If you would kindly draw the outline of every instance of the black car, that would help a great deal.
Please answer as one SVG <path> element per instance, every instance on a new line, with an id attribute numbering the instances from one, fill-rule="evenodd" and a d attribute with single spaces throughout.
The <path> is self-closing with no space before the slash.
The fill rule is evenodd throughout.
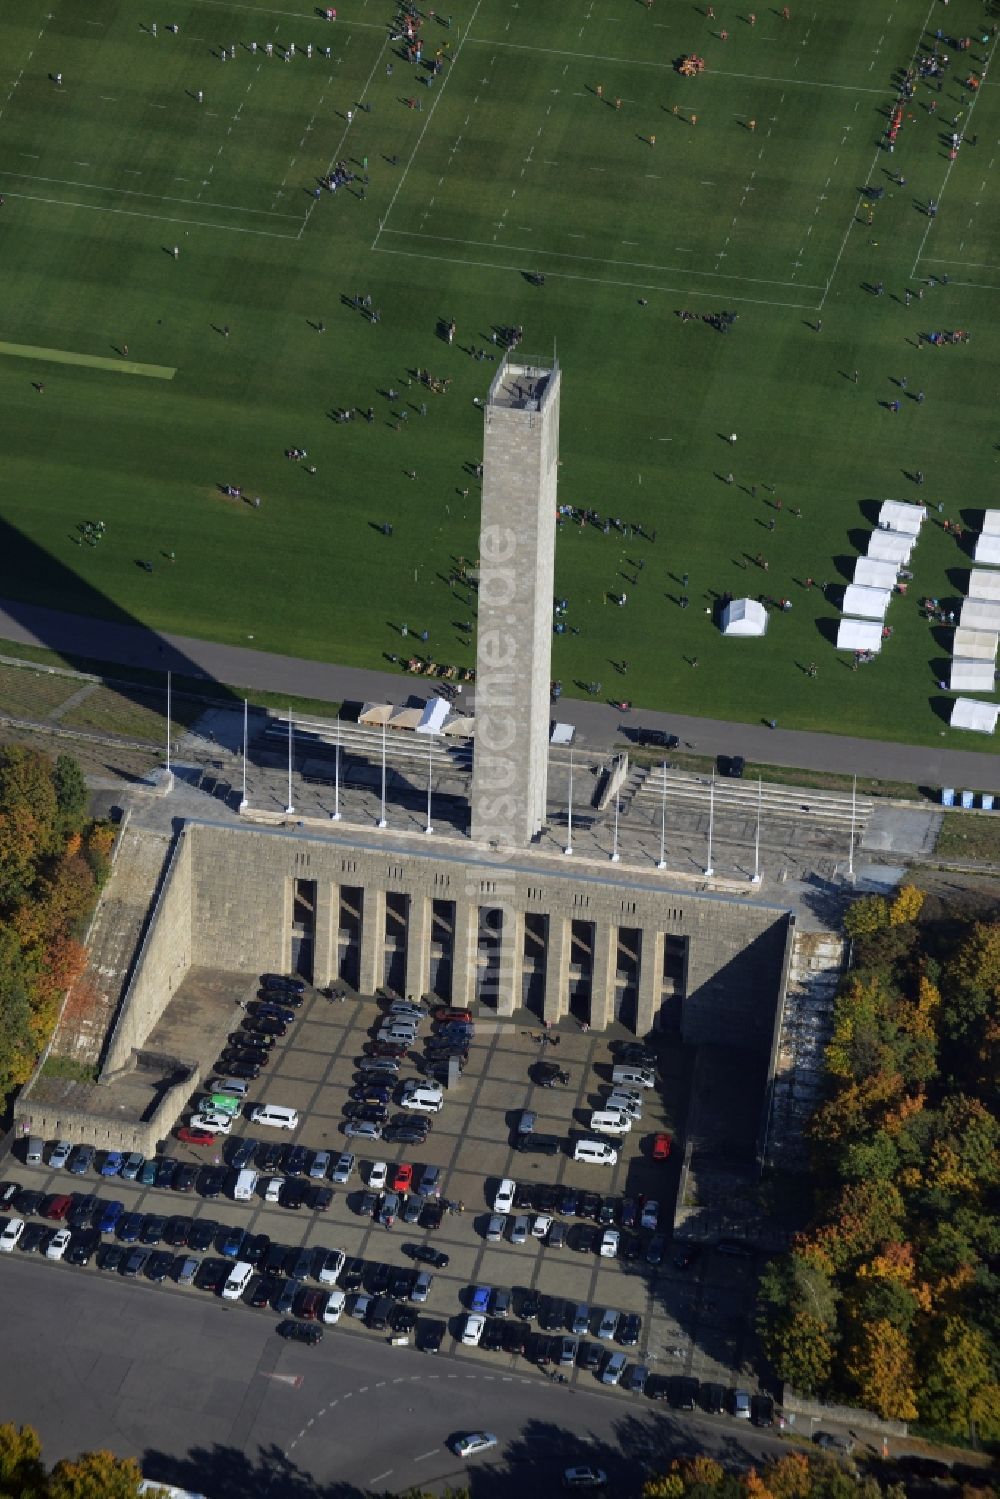
<path id="1" fill-rule="evenodd" d="M 702 1385 L 700 1398 L 702 1409 L 711 1414 L 725 1415 L 727 1405 L 727 1391 L 725 1386 L 719 1383 L 709 1382 Z"/>
<path id="2" fill-rule="evenodd" d="M 267 1142 L 258 1148 L 256 1155 L 256 1166 L 262 1173 L 271 1174 L 277 1171 L 282 1158 L 282 1146 L 275 1142 Z"/>
<path id="3" fill-rule="evenodd" d="M 430 1265 L 437 1269 L 446 1269 L 450 1262 L 450 1256 L 445 1252 L 427 1245 L 417 1244 L 404 1245 L 404 1252 L 416 1261 Z"/>
<path id="4" fill-rule="evenodd" d="M 638 1221 L 638 1206 L 636 1200 L 631 1197 L 625 1197 L 621 1199 L 620 1210 L 621 1225 L 623 1229 L 634 1229 Z"/>
<path id="5" fill-rule="evenodd" d="M 303 1281 L 310 1275 L 312 1264 L 313 1250 L 306 1248 L 298 1248 L 293 1250 L 287 1261 L 287 1272 L 295 1281 Z"/>
<path id="6" fill-rule="evenodd" d="M 686 1270 L 695 1264 L 700 1257 L 701 1251 L 701 1245 L 694 1243 L 681 1245 L 675 1254 L 673 1262 L 676 1268 Z"/>
<path id="7" fill-rule="evenodd" d="M 180 1165 L 179 1160 L 165 1155 L 157 1161 L 155 1184 L 157 1188 L 168 1189 L 172 1186 L 176 1173 Z"/>
<path id="8" fill-rule="evenodd" d="M 241 1253 L 244 1260 L 257 1267 L 266 1258 L 271 1244 L 270 1236 L 261 1233 L 249 1236 L 244 1243 Z"/>
<path id="9" fill-rule="evenodd" d="M 280 1315 L 287 1315 L 293 1308 L 298 1297 L 303 1289 L 301 1283 L 295 1280 L 284 1280 L 279 1283 L 277 1293 L 272 1304 L 275 1311 Z"/>
<path id="10" fill-rule="evenodd" d="M 282 1167 L 285 1174 L 289 1176 L 297 1176 L 302 1175 L 307 1171 L 309 1153 L 306 1148 L 300 1145 L 286 1146 L 283 1152 Z"/>
<path id="11" fill-rule="evenodd" d="M 396 1300 L 404 1301 L 408 1299 L 414 1283 L 414 1273 L 411 1269 L 404 1267 L 395 1267 L 392 1272 L 389 1284 L 389 1294 Z"/>
<path id="12" fill-rule="evenodd" d="M 253 1081 L 260 1077 L 261 1068 L 259 1064 L 239 1061 L 233 1061 L 227 1066 L 220 1068 L 235 1079 Z"/>
<path id="13" fill-rule="evenodd" d="M 774 1402 L 771 1396 L 765 1393 L 758 1393 L 751 1396 L 751 1419 L 754 1424 L 761 1427 L 769 1427 L 774 1424 L 775 1410 Z"/>
<path id="14" fill-rule="evenodd" d="M 44 1194 L 39 1191 L 31 1189 L 20 1189 L 17 1194 L 15 1204 L 19 1215 L 23 1217 L 31 1217 L 38 1213 Z"/>
<path id="15" fill-rule="evenodd" d="M 487 1351 L 499 1351 L 503 1349 L 504 1335 L 504 1323 L 497 1318 L 488 1317 L 485 1322 L 480 1341 L 480 1346 Z"/>
<path id="16" fill-rule="evenodd" d="M 388 1119 L 388 1110 L 386 1106 L 380 1104 L 362 1103 L 354 1101 L 347 1101 L 343 1107 L 344 1117 L 357 1121 L 380 1124 L 384 1125 Z"/>
<path id="17" fill-rule="evenodd" d="M 598 1210 L 597 1222 L 604 1227 L 614 1226 L 618 1215 L 619 1207 L 619 1199 L 612 1197 L 605 1197 L 601 1202 Z"/>
<path id="18" fill-rule="evenodd" d="M 601 1203 L 600 1195 L 593 1192 L 584 1192 L 580 1194 L 578 1212 L 578 1216 L 587 1220 L 596 1221 L 599 1214 Z"/>
<path id="19" fill-rule="evenodd" d="M 667 749 L 676 749 L 679 743 L 678 736 L 659 729 L 649 728 L 638 728 L 632 732 L 633 741 L 637 744 L 648 747 Z"/>
<path id="20" fill-rule="evenodd" d="M 598 1248 L 601 1236 L 598 1229 L 587 1224 L 575 1223 L 570 1228 L 567 1237 L 567 1242 L 571 1250 L 582 1253 L 594 1253 Z"/>
<path id="21" fill-rule="evenodd" d="M 171 1216 L 167 1221 L 163 1233 L 164 1242 L 176 1248 L 186 1246 L 193 1220 L 182 1216 Z"/>
<path id="22" fill-rule="evenodd" d="M 560 1198 L 560 1191 L 555 1185 L 543 1183 L 536 1187 L 534 1197 L 534 1205 L 537 1212 L 551 1215 L 557 1211 Z"/>
<path id="23" fill-rule="evenodd" d="M 306 987 L 305 981 L 297 976 L 282 975 L 271 973 L 263 973 L 260 978 L 260 987 L 265 990 L 272 990 L 299 996 L 304 994 Z"/>
<path id="24" fill-rule="evenodd" d="M 224 1150 L 224 1157 L 232 1169 L 239 1171 L 251 1166 L 260 1143 L 251 1137 L 231 1137 L 225 1141 Z"/>
<path id="25" fill-rule="evenodd" d="M 126 1245 L 112 1242 L 101 1245 L 97 1252 L 96 1263 L 99 1270 L 119 1271 L 127 1253 Z"/>
<path id="26" fill-rule="evenodd" d="M 433 1124 L 429 1117 L 404 1113 L 396 1113 L 389 1122 L 393 1126 L 405 1125 L 420 1131 L 425 1135 L 431 1131 Z"/>
<path id="27" fill-rule="evenodd" d="M 395 1334 L 400 1335 L 412 1333 L 417 1324 L 418 1316 L 417 1312 L 409 1306 L 396 1304 L 388 1314 L 387 1323 L 388 1329 Z"/>
<path id="28" fill-rule="evenodd" d="M 275 1039 L 272 1035 L 259 1032 L 252 1029 L 242 1029 L 239 1031 L 231 1033 L 228 1038 L 229 1046 L 238 1049 L 246 1047 L 263 1051 L 270 1052 L 275 1044 Z"/>
<path id="29" fill-rule="evenodd" d="M 640 1041 L 630 1041 L 622 1040 L 611 1044 L 616 1064 L 657 1069 L 658 1063 L 656 1055 Z"/>
<path id="30" fill-rule="evenodd" d="M 420 1216 L 419 1223 L 425 1230 L 433 1231 L 440 1228 L 443 1220 L 444 1210 L 443 1204 L 436 1200 L 426 1200 Z"/>
<path id="31" fill-rule="evenodd" d="M 719 773 L 723 776 L 731 778 L 742 778 L 745 770 L 745 760 L 743 755 L 720 755 L 717 759 Z"/>
<path id="32" fill-rule="evenodd" d="M 210 1248 L 220 1226 L 216 1221 L 206 1218 L 196 1218 L 192 1223 L 188 1236 L 188 1246 L 192 1251 L 203 1252 Z"/>
<path id="33" fill-rule="evenodd" d="M 223 1052 L 219 1060 L 218 1070 L 236 1076 L 244 1076 L 235 1069 L 244 1065 L 256 1067 L 259 1075 L 259 1069 L 266 1066 L 270 1058 L 270 1053 L 264 1049 L 242 1045 L 229 1047 Z"/>
<path id="34" fill-rule="evenodd" d="M 144 1218 L 138 1241 L 143 1245 L 150 1246 L 160 1243 L 163 1239 L 167 1221 L 165 1215 L 155 1214 L 146 1214 Z"/>
<path id="35" fill-rule="evenodd" d="M 366 1285 L 369 1293 L 376 1296 L 384 1294 L 388 1289 L 392 1273 L 392 1269 L 388 1264 L 376 1262 L 369 1265 L 366 1280 Z"/>
<path id="36" fill-rule="evenodd" d="M 310 1195 L 310 1183 L 296 1179 L 286 1181 L 281 1189 L 279 1200 L 282 1206 L 296 1211 L 307 1205 Z"/>
<path id="37" fill-rule="evenodd" d="M 530 1335 L 530 1328 L 527 1323 L 516 1321 L 501 1324 L 502 1328 L 502 1346 L 504 1351 L 513 1355 L 522 1355 L 525 1351 Z"/>
<path id="38" fill-rule="evenodd" d="M 324 1329 L 318 1323 L 310 1321 L 301 1321 L 290 1318 L 286 1318 L 278 1324 L 277 1331 L 280 1336 L 290 1341 L 299 1342 L 312 1346 L 322 1342 Z"/>
<path id="39" fill-rule="evenodd" d="M 579 1366 L 587 1371 L 596 1373 L 601 1363 L 603 1356 L 603 1351 L 598 1343 L 588 1342 L 582 1342 L 579 1347 L 578 1358 Z"/>
<path id="40" fill-rule="evenodd" d="M 655 1400 L 669 1400 L 670 1391 L 669 1376 L 654 1374 L 648 1378 L 646 1385 L 646 1394 L 648 1398 Z"/>
<path id="41" fill-rule="evenodd" d="M 226 1261 L 216 1258 L 210 1258 L 204 1260 L 196 1274 L 195 1285 L 199 1288 L 214 1293 L 220 1292 L 230 1273 L 230 1268 Z"/>
<path id="42" fill-rule="evenodd" d="M 151 1254 L 145 1268 L 146 1278 L 155 1283 L 160 1283 L 164 1281 L 172 1268 L 174 1257 L 169 1251 L 159 1250 Z"/>
<path id="43" fill-rule="evenodd" d="M 264 1309 L 268 1306 L 276 1285 L 265 1275 L 258 1273 L 253 1276 L 248 1286 L 243 1298 L 246 1304 L 256 1309 Z"/>
<path id="44" fill-rule="evenodd" d="M 648 1242 L 645 1255 L 647 1263 L 653 1266 L 661 1265 L 664 1255 L 666 1242 L 663 1235 L 657 1233 L 652 1236 Z"/>
<path id="45" fill-rule="evenodd" d="M 90 1227 L 95 1214 L 102 1211 L 102 1205 L 98 1196 L 92 1194 L 78 1195 L 67 1216 L 67 1221 L 70 1227 L 74 1229 Z"/>
<path id="46" fill-rule="evenodd" d="M 285 1036 L 288 1027 L 286 1022 L 280 1018 L 271 1014 L 262 1014 L 258 1013 L 243 1022 L 243 1029 L 247 1034 L 264 1037 L 281 1038 Z"/>
<path id="47" fill-rule="evenodd" d="M 541 1334 L 536 1334 L 530 1352 L 530 1357 L 540 1367 L 546 1367 L 552 1363 L 557 1355 L 557 1347 L 559 1339 Z"/>
<path id="48" fill-rule="evenodd" d="M 282 1272 L 285 1264 L 292 1251 L 290 1247 L 272 1241 L 264 1258 L 263 1270 L 270 1275 L 276 1275 Z"/>
<path id="49" fill-rule="evenodd" d="M 332 1188 L 314 1182 L 308 1184 L 308 1206 L 315 1211 L 326 1211 L 332 1202 L 335 1194 Z"/>
<path id="50" fill-rule="evenodd" d="M 618 1253 L 620 1259 L 629 1261 L 637 1259 L 642 1254 L 642 1242 L 638 1234 L 623 1232 L 620 1236 Z"/>
<path id="51" fill-rule="evenodd" d="M 435 1354 L 439 1351 L 447 1331 L 446 1324 L 441 1321 L 422 1318 L 418 1320 L 416 1346 L 419 1351 Z"/>
<path id="52" fill-rule="evenodd" d="M 617 1332 L 617 1340 L 622 1346 L 632 1347 L 637 1345 L 641 1334 L 641 1315 L 629 1312 L 620 1319 Z"/>
<path id="53" fill-rule="evenodd" d="M 354 1195 L 352 1205 L 357 1214 L 364 1217 L 372 1217 L 378 1204 L 378 1194 L 366 1189 Z"/>
<path id="54" fill-rule="evenodd" d="M 538 1315 L 539 1326 L 544 1331 L 554 1331 L 563 1327 L 565 1315 L 565 1303 L 562 1298 L 552 1297 L 543 1297 Z"/>
<path id="55" fill-rule="evenodd" d="M 411 1123 L 401 1124 L 389 1124 L 383 1131 L 383 1139 L 388 1142 L 401 1144 L 422 1145 L 426 1139 L 427 1131 Z"/>
<path id="56" fill-rule="evenodd" d="M 227 1179 L 227 1172 L 223 1167 L 202 1167 L 199 1178 L 198 1189 L 201 1196 L 207 1200 L 211 1200 L 220 1196 L 225 1187 Z"/>
<path id="57" fill-rule="evenodd" d="M 674 1376 L 669 1378 L 669 1396 L 671 1404 L 677 1409 L 686 1410 L 696 1410 L 700 1391 L 699 1381 L 691 1377 L 683 1376 Z"/>
<path id="58" fill-rule="evenodd" d="M 248 1013 L 256 1017 L 274 1018 L 290 1025 L 295 1020 L 295 1012 L 293 1008 L 285 1004 L 274 1001 L 256 1000 L 248 1004 Z"/>
<path id="59" fill-rule="evenodd" d="M 347 1293 L 358 1290 L 362 1286 L 364 1275 L 365 1265 L 363 1260 L 356 1256 L 350 1256 L 345 1259 L 338 1281 L 338 1286 Z"/>
<path id="60" fill-rule="evenodd" d="M 535 1188 L 532 1183 L 516 1180 L 513 1203 L 515 1210 L 521 1211 L 530 1209 L 534 1206 Z"/>
<path id="61" fill-rule="evenodd" d="M 144 1272 L 149 1261 L 152 1251 L 145 1248 L 133 1248 L 128 1253 L 121 1267 L 121 1275 L 126 1278 L 137 1278 Z"/>
<path id="62" fill-rule="evenodd" d="M 83 1266 L 88 1264 L 101 1242 L 100 1235 L 95 1229 L 84 1229 L 73 1232 L 70 1245 L 66 1253 L 66 1259 L 70 1264 Z"/>
<path id="63" fill-rule="evenodd" d="M 403 1223 L 409 1225 L 418 1224 L 424 1205 L 424 1200 L 421 1195 L 415 1192 L 403 1193 L 403 1200 L 401 1216 Z"/>
<path id="64" fill-rule="evenodd" d="M 370 1303 L 366 1315 L 366 1322 L 369 1328 L 378 1331 L 384 1331 L 388 1326 L 390 1317 L 394 1309 L 394 1304 L 389 1296 L 385 1295 L 375 1296 Z"/>
<path id="65" fill-rule="evenodd" d="M 538 1320 L 541 1310 L 541 1294 L 534 1289 L 526 1288 L 515 1293 L 515 1304 L 517 1315 L 528 1321 Z"/>
<path id="66" fill-rule="evenodd" d="M 196 1164 L 182 1163 L 176 1171 L 172 1184 L 172 1190 L 179 1192 L 191 1192 L 197 1183 L 200 1169 Z"/>
<path id="67" fill-rule="evenodd" d="M 572 1217 L 577 1216 L 579 1209 L 579 1189 L 567 1186 L 560 1189 L 559 1196 L 559 1211 L 563 1216 Z"/>

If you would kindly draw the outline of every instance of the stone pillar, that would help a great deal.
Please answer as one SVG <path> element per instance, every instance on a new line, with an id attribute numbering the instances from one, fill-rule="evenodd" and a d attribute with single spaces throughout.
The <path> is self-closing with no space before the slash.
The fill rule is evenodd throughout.
<path id="1" fill-rule="evenodd" d="M 638 980 L 636 1034 L 643 1038 L 652 1030 L 662 1002 L 664 935 L 662 931 L 643 927 L 641 931 L 640 962 Z"/>
<path id="2" fill-rule="evenodd" d="M 555 1024 L 569 1009 L 568 989 L 572 931 L 572 920 L 551 914 L 548 919 L 548 944 L 546 958 L 545 987 L 543 1006 L 543 1020 Z"/>
<path id="3" fill-rule="evenodd" d="M 336 980 L 338 951 L 337 938 L 339 925 L 340 885 L 316 880 L 316 912 L 314 942 L 313 982 L 318 987 L 327 986 Z"/>
<path id="4" fill-rule="evenodd" d="M 503 922 L 499 963 L 499 978 L 497 998 L 497 1016 L 511 1016 L 521 1003 L 524 942 L 524 913 L 505 906 L 503 910 Z"/>
<path id="5" fill-rule="evenodd" d="M 430 974 L 430 958 L 432 903 L 430 899 L 418 894 L 410 894 L 408 909 L 405 994 L 419 1000 L 428 989 Z"/>
<path id="6" fill-rule="evenodd" d="M 363 893 L 362 920 L 360 939 L 359 990 L 362 995 L 371 995 L 383 984 L 385 943 L 386 895 L 384 890 L 365 885 Z"/>
<path id="7" fill-rule="evenodd" d="M 455 923 L 453 947 L 453 962 L 452 1005 L 459 1008 L 468 1008 L 473 1004 L 475 996 L 475 980 L 479 914 L 478 905 L 467 900 L 455 899 Z"/>
<path id="8" fill-rule="evenodd" d="M 614 1019 L 615 982 L 617 966 L 618 940 L 618 928 L 608 923 L 601 921 L 594 924 L 594 948 L 592 962 L 592 989 L 589 1022 L 594 1030 L 605 1030 Z"/>

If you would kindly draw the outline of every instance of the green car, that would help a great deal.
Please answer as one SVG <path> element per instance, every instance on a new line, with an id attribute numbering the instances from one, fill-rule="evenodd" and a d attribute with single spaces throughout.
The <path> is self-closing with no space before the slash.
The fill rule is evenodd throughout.
<path id="1" fill-rule="evenodd" d="M 222 1112 L 234 1117 L 240 1112 L 241 1100 L 226 1094 L 213 1094 L 202 1096 L 198 1102 L 198 1111 L 204 1113 L 215 1113 Z"/>

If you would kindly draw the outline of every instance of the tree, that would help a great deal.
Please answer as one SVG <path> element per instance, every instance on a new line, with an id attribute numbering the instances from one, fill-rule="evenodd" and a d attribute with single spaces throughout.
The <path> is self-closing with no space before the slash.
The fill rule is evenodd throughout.
<path id="1" fill-rule="evenodd" d="M 942 970 L 943 1023 L 946 1034 L 952 1039 L 956 1039 L 975 1029 L 989 1013 L 1000 988 L 1000 923 L 976 924 L 953 958 Z"/>
<path id="2" fill-rule="evenodd" d="M 846 1372 L 853 1381 L 864 1406 L 875 1411 L 884 1418 L 911 1420 L 917 1418 L 916 1390 L 916 1370 L 909 1340 L 903 1331 L 886 1320 L 882 1319 L 861 1325 L 857 1330 L 853 1346 L 845 1361 Z"/>
<path id="3" fill-rule="evenodd" d="M 139 1465 L 134 1459 L 120 1459 L 107 1450 L 81 1454 L 79 1458 L 62 1460 L 55 1465 L 49 1477 L 47 1499 L 139 1499 L 142 1474 Z"/>
<path id="4" fill-rule="evenodd" d="M 69 755 L 59 755 L 56 760 L 53 777 L 58 813 L 59 830 L 63 838 L 68 838 L 71 834 L 80 832 L 85 825 L 88 794 L 85 778 L 79 764 Z"/>
<path id="5" fill-rule="evenodd" d="M 872 935 L 884 929 L 889 924 L 889 905 L 883 896 L 865 896 L 852 903 L 844 917 L 844 927 L 848 936 L 854 940 Z"/>
<path id="6" fill-rule="evenodd" d="M 1000 1388 L 991 1365 L 990 1352 L 985 1335 L 958 1317 L 951 1316 L 931 1325 L 925 1341 L 924 1360 L 926 1365 L 921 1398 L 921 1417 L 934 1426 L 957 1435 L 966 1435 L 974 1425 L 980 1437 L 990 1442 L 1000 1435 Z"/>
<path id="7" fill-rule="evenodd" d="M 15 1499 L 46 1499 L 46 1475 L 41 1459 L 41 1445 L 37 1433 L 28 1426 L 16 1427 L 12 1424 L 2 1424 L 0 1428 L 0 1494 Z"/>

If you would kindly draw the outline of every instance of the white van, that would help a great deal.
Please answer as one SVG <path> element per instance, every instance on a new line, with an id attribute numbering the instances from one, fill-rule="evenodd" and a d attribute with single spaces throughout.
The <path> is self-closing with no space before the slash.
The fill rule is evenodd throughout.
<path id="1" fill-rule="evenodd" d="M 619 1110 L 627 1115 L 635 1121 L 641 1121 L 642 1115 L 642 1098 L 638 1094 L 615 1087 L 609 1094 L 601 1107 L 611 1110 Z"/>
<path id="2" fill-rule="evenodd" d="M 588 1127 L 595 1133 L 614 1136 L 622 1136 L 630 1132 L 632 1125 L 631 1117 L 622 1110 L 616 1109 L 594 1110 L 590 1117 Z"/>
<path id="3" fill-rule="evenodd" d="M 233 1301 L 239 1300 L 245 1292 L 253 1275 L 253 1267 L 249 1262 L 239 1261 L 234 1264 L 229 1277 L 222 1288 L 222 1298 Z"/>
<path id="4" fill-rule="evenodd" d="M 655 1085 L 655 1075 L 651 1068 L 632 1067 L 625 1065 L 615 1065 L 612 1072 L 612 1083 L 616 1084 L 622 1084 L 628 1087 L 635 1087 L 645 1089 L 652 1089 Z"/>
<path id="5" fill-rule="evenodd" d="M 259 1180 L 259 1173 L 251 1169 L 241 1169 L 238 1174 L 233 1192 L 234 1200 L 239 1201 L 252 1201 L 257 1189 Z"/>
<path id="6" fill-rule="evenodd" d="M 406 1111 L 430 1114 L 437 1114 L 443 1107 L 443 1094 L 440 1089 L 428 1086 L 418 1086 L 405 1090 L 401 1100 L 401 1107 Z"/>
<path id="7" fill-rule="evenodd" d="M 602 1164 L 614 1166 L 618 1160 L 618 1152 L 616 1148 L 605 1141 L 582 1139 L 575 1142 L 573 1160 L 594 1164 Z"/>
<path id="8" fill-rule="evenodd" d="M 394 1044 L 410 1047 L 414 1045 L 417 1037 L 417 1031 L 415 1026 L 408 1026 L 401 1024 L 392 1024 L 380 1028 L 377 1035 L 378 1042 Z"/>
<path id="9" fill-rule="evenodd" d="M 292 1108 L 268 1104 L 255 1106 L 251 1112 L 251 1120 L 255 1123 L 272 1127 L 293 1130 L 299 1128 L 300 1118 L 298 1111 Z"/>

